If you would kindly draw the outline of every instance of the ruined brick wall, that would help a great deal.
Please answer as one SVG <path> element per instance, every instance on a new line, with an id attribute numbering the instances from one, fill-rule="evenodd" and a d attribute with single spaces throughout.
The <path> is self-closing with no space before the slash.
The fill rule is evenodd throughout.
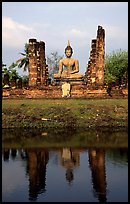
<path id="1" fill-rule="evenodd" d="M 48 78 L 46 66 L 45 49 L 45 43 L 43 41 L 37 42 L 37 40 L 35 39 L 29 39 L 29 71 L 29 85 L 30 87 L 34 87 L 38 85 L 46 85 L 47 81 L 47 76 Z"/>
<path id="2" fill-rule="evenodd" d="M 87 70 L 85 74 L 87 83 L 87 87 L 91 89 L 94 89 L 103 88 L 104 82 L 104 66 L 105 48 L 105 30 L 100 26 L 98 26 L 97 34 L 97 38 L 92 40 L 90 54 L 90 61 L 89 59 Z"/>

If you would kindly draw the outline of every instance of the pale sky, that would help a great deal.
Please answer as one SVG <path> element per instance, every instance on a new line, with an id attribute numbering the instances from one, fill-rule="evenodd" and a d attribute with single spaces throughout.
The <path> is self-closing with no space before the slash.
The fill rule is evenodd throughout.
<path id="1" fill-rule="evenodd" d="M 98 25 L 102 26 L 105 30 L 105 54 L 108 54 L 112 52 L 120 49 L 124 50 L 128 50 L 128 2 L 2 2 L 2 62 L 8 66 L 10 65 L 22 56 L 18 52 L 24 52 L 24 46 L 30 38 L 35 38 L 39 41 L 45 41 L 45 48 L 46 58 L 53 52 L 57 51 L 61 57 L 63 54 L 65 57 L 64 51 L 67 45 L 69 39 L 70 40 L 70 44 L 73 49 L 73 53 L 72 57 L 79 60 L 79 72 L 83 74 L 85 73 L 90 54 L 91 43 L 92 39 L 96 39 Z"/>

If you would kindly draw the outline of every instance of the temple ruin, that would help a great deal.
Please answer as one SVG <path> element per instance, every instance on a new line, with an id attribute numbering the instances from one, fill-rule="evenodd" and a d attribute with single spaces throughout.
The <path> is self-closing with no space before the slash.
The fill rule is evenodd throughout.
<path id="1" fill-rule="evenodd" d="M 106 98 L 111 96 L 107 93 L 107 88 L 104 83 L 105 51 L 105 31 L 102 26 L 98 26 L 96 39 L 92 39 L 90 53 L 89 61 L 88 61 L 86 70 L 84 75 L 79 74 L 78 66 L 76 73 L 72 74 L 68 77 L 62 77 L 63 73 L 60 78 L 58 78 L 60 73 L 59 71 L 54 78 L 55 82 L 59 80 L 60 83 L 52 83 L 54 84 L 48 83 L 49 79 L 48 72 L 48 65 L 46 64 L 45 47 L 45 42 L 41 41 L 39 42 L 35 39 L 29 39 L 29 45 L 28 49 L 29 57 L 29 81 L 28 86 L 25 87 L 21 86 L 21 89 L 16 86 L 11 87 L 8 81 L 9 80 L 7 76 L 5 76 L 2 97 L 14 97 L 37 98 L 60 98 L 64 97 L 81 98 L 97 98 L 95 97 Z M 114 87 L 113 97 L 128 97 L 128 88 L 121 89 Z M 72 73 L 73 71 L 73 65 L 79 61 L 77 59 L 69 58 L 68 59 L 64 59 L 61 61 L 64 66 L 72 66 Z M 63 83 L 69 83 L 70 87 L 68 94 L 68 88 L 64 92 L 63 87 Z M 72 49 L 69 42 L 68 47 Z M 67 65 L 67 61 L 65 60 L 70 60 Z M 63 93 L 67 93 L 66 95 Z"/>

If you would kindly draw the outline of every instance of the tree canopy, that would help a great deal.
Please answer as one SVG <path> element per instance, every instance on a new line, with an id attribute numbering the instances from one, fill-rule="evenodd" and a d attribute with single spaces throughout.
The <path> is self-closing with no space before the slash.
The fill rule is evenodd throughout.
<path id="1" fill-rule="evenodd" d="M 123 51 L 120 49 L 121 50 L 114 51 L 110 54 L 105 56 L 105 72 L 104 79 L 106 84 L 108 85 L 114 82 L 118 81 L 119 87 L 124 81 L 125 83 L 128 79 L 128 51 Z"/>

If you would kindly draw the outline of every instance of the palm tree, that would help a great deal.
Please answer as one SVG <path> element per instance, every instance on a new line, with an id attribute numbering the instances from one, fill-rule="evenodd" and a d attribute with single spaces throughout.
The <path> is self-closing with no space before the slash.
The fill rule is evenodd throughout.
<path id="1" fill-rule="evenodd" d="M 24 52 L 26 53 L 18 53 L 20 54 L 24 56 L 24 57 L 21 58 L 16 61 L 18 68 L 23 68 L 25 72 L 26 71 L 27 71 L 29 63 L 29 58 L 28 54 L 29 56 L 28 49 L 28 43 L 25 43 L 25 45 Z"/>

